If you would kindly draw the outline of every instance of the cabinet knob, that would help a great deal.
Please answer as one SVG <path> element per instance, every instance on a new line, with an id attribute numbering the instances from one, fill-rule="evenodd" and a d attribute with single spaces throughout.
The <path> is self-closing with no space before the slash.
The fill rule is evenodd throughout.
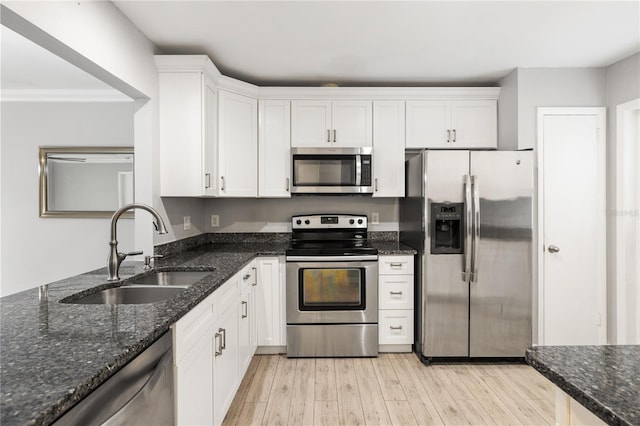
<path id="1" fill-rule="evenodd" d="M 549 253 L 558 253 L 560 251 L 559 247 L 558 247 L 554 245 L 550 245 L 548 248 Z"/>

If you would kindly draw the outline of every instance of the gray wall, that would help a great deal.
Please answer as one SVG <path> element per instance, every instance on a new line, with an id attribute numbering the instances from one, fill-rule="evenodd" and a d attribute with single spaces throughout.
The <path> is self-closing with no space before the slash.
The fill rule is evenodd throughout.
<path id="1" fill-rule="evenodd" d="M 608 171 L 607 198 L 608 212 L 612 211 L 616 205 L 616 152 L 617 134 L 616 129 L 617 121 L 616 107 L 621 104 L 640 97 L 640 53 L 637 53 L 606 68 L 607 144 L 607 167 Z M 608 335 L 610 344 L 617 341 L 616 329 L 617 325 L 616 295 L 616 248 L 615 215 L 610 215 L 607 222 L 608 248 L 608 257 L 607 261 L 608 279 Z"/>
<path id="2" fill-rule="evenodd" d="M 499 103 L 499 149 L 530 149 L 536 146 L 537 107 L 588 107 L 603 106 L 607 103 L 605 68 L 519 68 L 499 82 L 502 87 Z M 517 133 L 517 141 L 514 141 L 514 133 Z M 517 116 L 517 123 L 513 122 Z"/>
<path id="3" fill-rule="evenodd" d="M 3 102 L 1 138 L 2 142 L 1 172 L 2 240 L 2 259 L 1 294 L 5 295 L 35 287 L 53 281 L 105 266 L 109 239 L 109 219 L 81 219 L 39 218 L 38 147 L 43 145 L 54 146 L 133 146 L 133 102 L 106 103 Z M 133 251 L 134 229 L 133 219 L 121 219 L 118 228 L 119 248 L 123 251 Z"/>
<path id="4" fill-rule="evenodd" d="M 290 199 L 215 199 L 207 200 L 206 210 L 207 226 L 209 226 L 210 215 L 215 214 L 220 215 L 220 228 L 208 228 L 208 232 L 240 232 L 244 231 L 255 232 L 265 231 L 276 232 L 284 232 L 289 231 L 286 227 L 292 215 L 298 214 L 321 213 L 341 213 L 364 214 L 370 215 L 373 211 L 379 213 L 380 225 L 370 225 L 370 230 L 398 230 L 398 203 L 396 198 L 375 198 L 359 196 L 297 196 Z"/>

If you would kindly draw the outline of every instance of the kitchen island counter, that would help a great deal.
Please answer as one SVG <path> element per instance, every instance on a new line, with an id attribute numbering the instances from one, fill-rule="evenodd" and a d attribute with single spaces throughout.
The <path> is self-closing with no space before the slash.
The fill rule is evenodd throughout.
<path id="1" fill-rule="evenodd" d="M 0 334 L 0 424 L 12 425 L 31 424 L 40 425 L 49 424 L 100 385 L 169 330 L 172 325 L 258 255 L 273 256 L 284 255 L 288 242 L 247 244 L 229 243 L 207 244 L 163 258 L 157 264 L 157 270 L 212 271 L 207 276 L 178 295 L 159 303 L 126 305 L 79 304 L 61 303 L 62 299 L 82 292 L 91 293 L 98 287 L 104 288 L 118 286 L 144 273 L 142 262 L 125 262 L 120 269 L 121 282 L 106 283 L 107 272 L 104 268 L 0 298 L 1 323 Z"/>
<path id="2" fill-rule="evenodd" d="M 526 362 L 536 369 L 570 397 L 577 401 L 606 423 L 612 425 L 640 425 L 640 345 L 615 345 L 611 346 L 541 346 L 528 349 L 526 353 Z"/>

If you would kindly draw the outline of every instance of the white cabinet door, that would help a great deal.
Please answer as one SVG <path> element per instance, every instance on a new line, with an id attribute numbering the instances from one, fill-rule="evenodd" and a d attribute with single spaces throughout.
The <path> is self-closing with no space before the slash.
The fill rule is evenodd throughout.
<path id="1" fill-rule="evenodd" d="M 453 139 L 451 144 L 453 148 L 497 148 L 497 103 L 494 101 L 476 100 L 468 100 L 464 101 L 451 101 L 451 126 Z"/>
<path id="2" fill-rule="evenodd" d="M 280 346 L 284 345 L 284 339 L 285 319 L 281 312 L 284 305 L 283 300 L 285 296 L 281 289 L 279 265 L 279 260 L 276 256 L 272 258 L 261 258 L 257 259 L 256 315 L 257 317 L 257 346 Z"/>
<path id="3" fill-rule="evenodd" d="M 219 129 L 218 144 L 220 162 L 219 191 L 220 196 L 233 197 L 257 197 L 257 103 L 256 99 L 220 90 L 218 95 L 219 105 L 219 116 L 218 125 Z"/>
<path id="4" fill-rule="evenodd" d="M 213 424 L 213 345 L 212 333 L 210 332 L 202 336 L 198 342 L 183 358 L 175 367 L 176 411 L 176 425 L 208 425 Z"/>
<path id="5" fill-rule="evenodd" d="M 415 101 L 407 101 L 406 148 L 437 148 L 450 149 L 497 148 L 497 100 L 417 100 Z"/>
<path id="6" fill-rule="evenodd" d="M 380 275 L 379 280 L 379 309 L 414 309 L 414 275 Z"/>
<path id="7" fill-rule="evenodd" d="M 238 318 L 238 322 L 239 360 L 239 376 L 242 377 L 247 369 L 255 351 L 255 348 L 252 349 L 252 323 L 254 317 L 253 310 L 253 299 L 252 295 L 255 287 L 249 285 L 241 294 L 238 304 L 239 313 Z"/>
<path id="8" fill-rule="evenodd" d="M 336 101 L 314 100 L 292 100 L 291 105 L 291 147 L 353 147 L 372 146 L 372 101 Z"/>
<path id="9" fill-rule="evenodd" d="M 332 104 L 332 145 L 338 147 L 371 147 L 373 138 L 372 133 L 373 129 L 372 122 L 372 101 L 334 101 Z"/>
<path id="10" fill-rule="evenodd" d="M 161 177 L 161 196 L 199 196 L 216 194 L 215 182 L 216 150 L 215 130 L 216 122 L 216 93 L 214 84 L 201 72 L 160 72 L 159 77 L 159 125 Z"/>
<path id="11" fill-rule="evenodd" d="M 423 100 L 406 101 L 406 148 L 450 148 L 450 142 L 447 142 L 447 137 L 450 133 L 450 115 L 448 107 L 448 102 L 444 100 L 429 101 Z"/>
<path id="12" fill-rule="evenodd" d="M 291 147 L 326 147 L 332 145 L 331 122 L 332 116 L 331 101 L 315 100 L 293 100 L 291 103 Z"/>
<path id="13" fill-rule="evenodd" d="M 241 378 L 239 374 L 239 342 L 238 317 L 239 311 L 238 307 L 234 305 L 227 310 L 218 320 L 214 328 L 215 333 L 215 352 L 213 368 L 214 374 L 214 424 L 218 425 L 221 424 L 228 409 L 234 397 Z"/>
<path id="14" fill-rule="evenodd" d="M 404 166 L 405 120 L 405 108 L 404 101 L 374 101 L 373 106 L 373 162 L 374 190 L 373 197 L 404 197 Z"/>
<path id="15" fill-rule="evenodd" d="M 291 128 L 291 116 L 290 101 L 282 100 L 260 100 L 259 105 L 259 189 L 258 193 L 259 197 L 291 198 L 290 187 L 291 168 L 290 163 Z"/>

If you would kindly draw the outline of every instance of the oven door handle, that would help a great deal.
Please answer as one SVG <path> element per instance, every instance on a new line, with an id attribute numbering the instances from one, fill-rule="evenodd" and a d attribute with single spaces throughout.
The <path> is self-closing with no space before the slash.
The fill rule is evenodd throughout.
<path id="1" fill-rule="evenodd" d="M 378 255 L 362 255 L 360 256 L 286 256 L 286 261 L 307 262 L 331 262 L 360 261 L 378 261 Z"/>

